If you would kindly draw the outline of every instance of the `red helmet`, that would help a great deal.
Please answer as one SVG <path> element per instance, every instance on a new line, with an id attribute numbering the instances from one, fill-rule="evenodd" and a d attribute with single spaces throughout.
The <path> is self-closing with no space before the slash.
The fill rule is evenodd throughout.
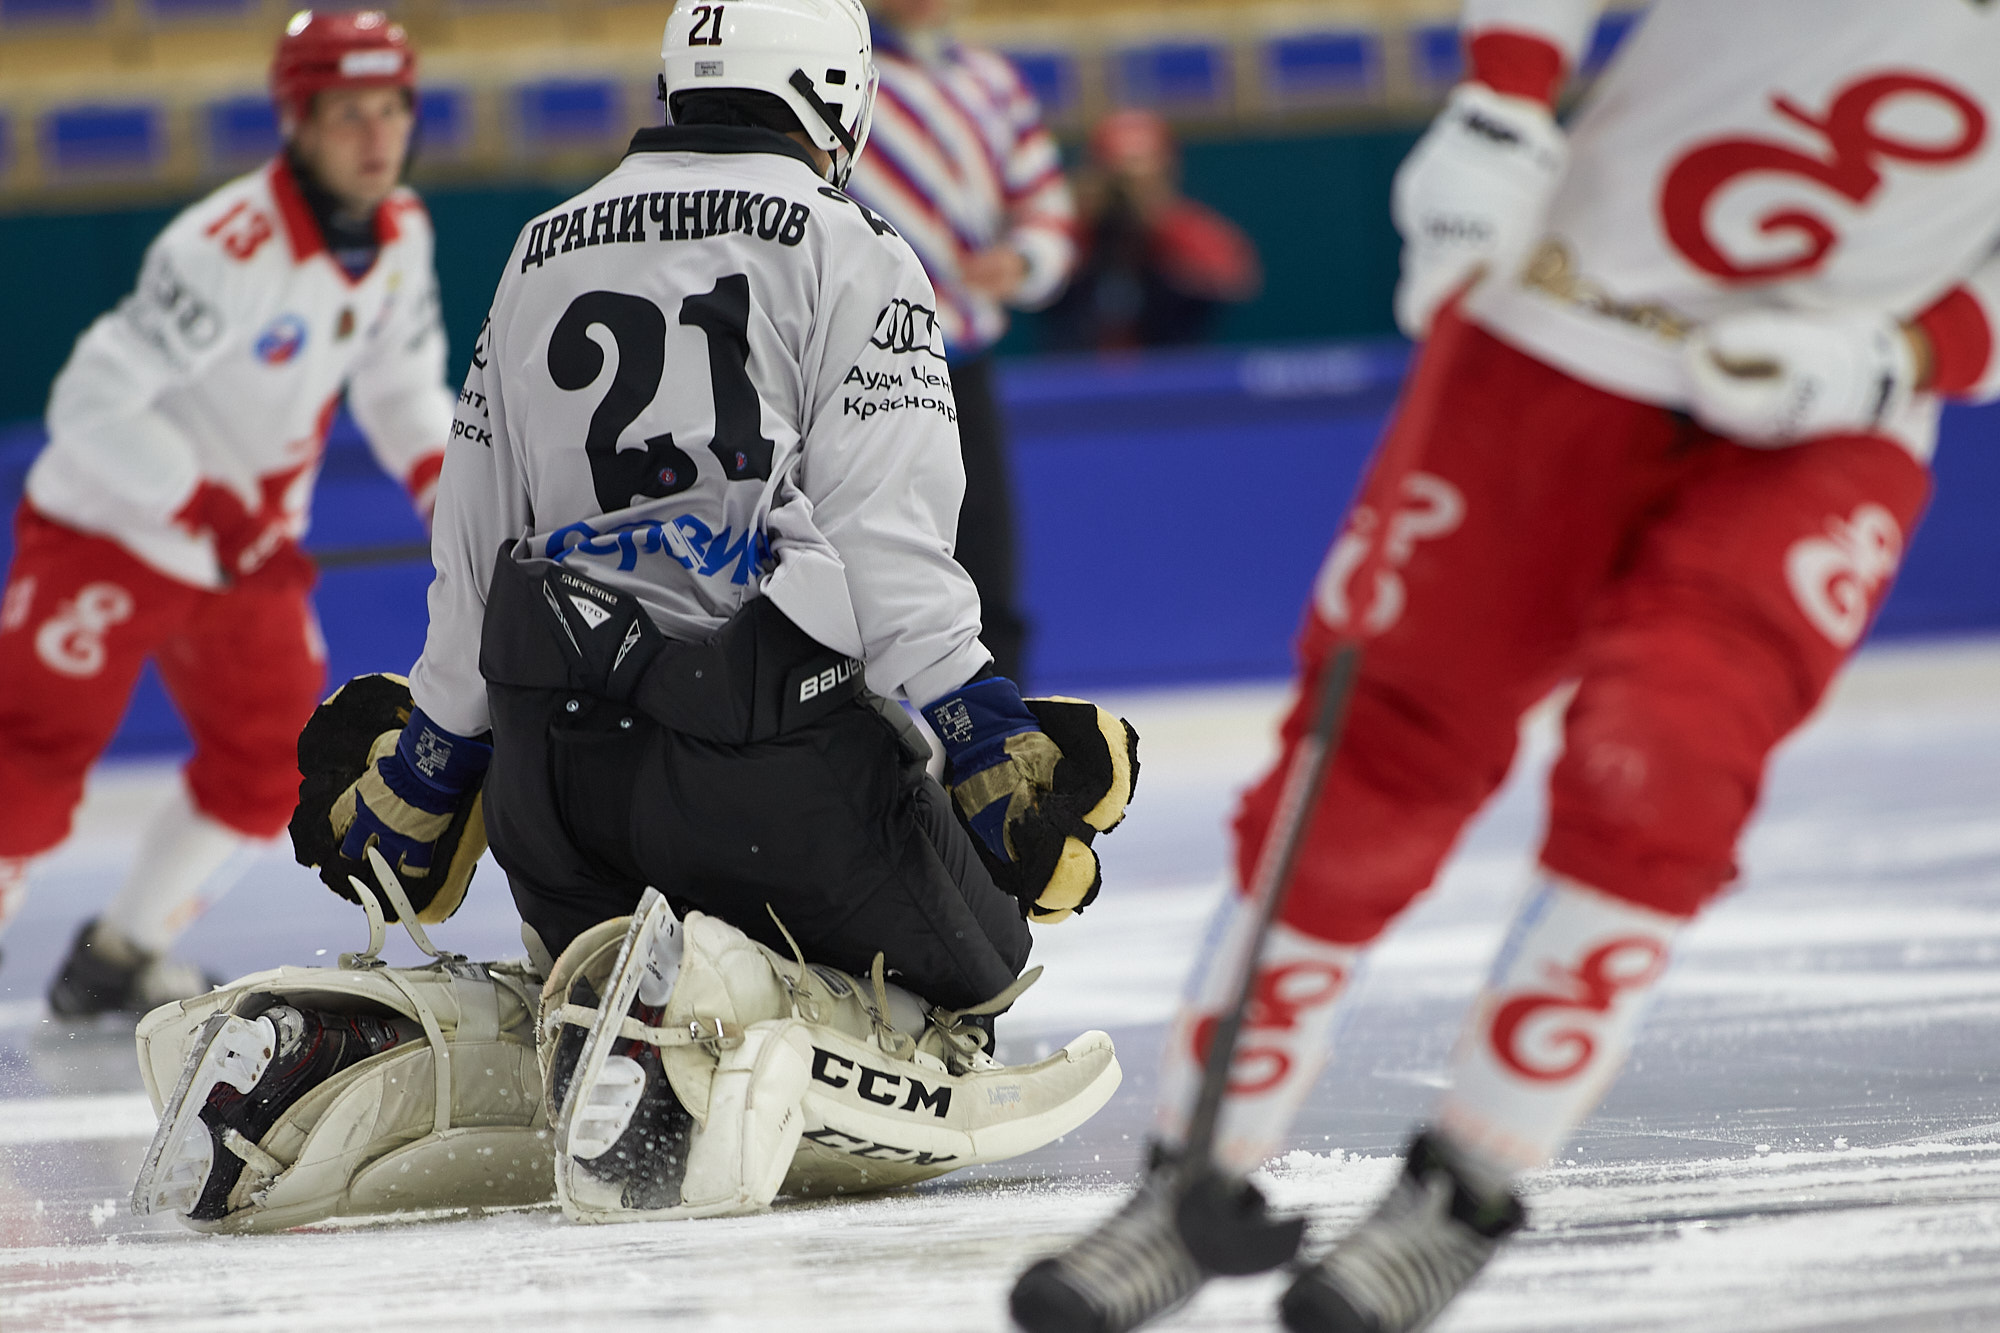
<path id="1" fill-rule="evenodd" d="M 279 107 L 302 119 L 309 114 L 312 96 L 330 88 L 386 86 L 414 89 L 416 59 L 403 28 L 378 10 L 326 14 L 303 9 L 290 19 L 278 44 L 271 68 L 271 92 Z"/>

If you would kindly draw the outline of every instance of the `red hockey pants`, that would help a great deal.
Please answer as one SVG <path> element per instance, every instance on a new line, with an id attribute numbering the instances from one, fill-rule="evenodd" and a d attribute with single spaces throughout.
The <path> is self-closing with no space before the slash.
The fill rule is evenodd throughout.
<path id="1" fill-rule="evenodd" d="M 1592 389 L 1447 313 L 1424 349 L 1380 455 L 1414 460 L 1391 476 L 1376 468 L 1322 570 L 1300 640 L 1302 690 L 1283 726 L 1284 756 L 1244 798 L 1236 821 L 1239 882 L 1249 883 L 1293 748 L 1309 725 L 1320 672 L 1355 606 L 1372 622 L 1343 740 L 1313 813 L 1283 918 L 1302 931 L 1343 944 L 1370 941 L 1432 879 L 1462 828 L 1507 774 L 1522 713 L 1564 679 L 1575 679 L 1541 861 L 1550 870 L 1647 907 L 1690 916 L 1734 877 L 1733 847 L 1755 804 L 1767 755 L 1809 713 L 1879 605 L 1929 493 L 1927 469 L 1886 439 L 1853 436 L 1770 450 L 1739 447 L 1674 413 Z"/>
<path id="2" fill-rule="evenodd" d="M 13 560 L 0 608 L 0 856 L 28 856 L 53 848 L 67 835 L 90 766 L 111 741 L 147 657 L 151 656 L 193 739 L 195 752 L 184 771 L 195 803 L 205 814 L 251 837 L 272 837 L 283 829 L 297 800 L 296 738 L 324 690 L 324 653 L 303 577 L 254 577 L 225 592 L 206 591 L 168 578 L 113 542 L 57 524 L 23 505 L 18 512 Z"/>

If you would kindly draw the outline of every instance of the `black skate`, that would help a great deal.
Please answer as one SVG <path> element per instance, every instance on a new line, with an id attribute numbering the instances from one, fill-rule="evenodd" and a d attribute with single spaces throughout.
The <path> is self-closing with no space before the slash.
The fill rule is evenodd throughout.
<path id="1" fill-rule="evenodd" d="M 1304 1223 L 1269 1218 L 1261 1194 L 1248 1183 L 1204 1176 L 1189 1184 L 1181 1166 L 1155 1146 L 1147 1177 L 1123 1209 L 1060 1254 L 1034 1264 L 1018 1280 L 1009 1303 L 1014 1320 L 1029 1333 L 1125 1333 L 1184 1305 L 1212 1275 L 1242 1275 L 1278 1266 L 1295 1252 Z M 1215 1214 L 1202 1224 L 1204 1248 L 1219 1265 L 1205 1266 L 1189 1248 L 1184 1232 L 1189 1202 Z"/>
<path id="2" fill-rule="evenodd" d="M 570 1142 L 577 1172 L 616 1194 L 623 1210 L 654 1210 L 672 1208 L 680 1204 L 695 1124 L 668 1084 L 659 1050 L 649 1042 L 629 1038 L 616 1044 L 598 1079 L 588 1106 L 579 1111 Z M 564 1097 L 584 1045 L 580 1029 L 568 1028 L 564 1034 L 577 1033 L 574 1055 L 559 1049 L 553 1079 L 557 1099 Z M 630 1009 L 631 1018 L 648 1027 L 660 1023 L 664 1008 L 636 1003 Z M 579 1180 L 573 1187 L 582 1194 L 599 1193 Z M 574 1003 L 577 988 L 590 989 L 581 978 L 571 992 Z M 568 1071 L 561 1068 L 567 1054 Z"/>
<path id="3" fill-rule="evenodd" d="M 1323 1259 L 1300 1275 L 1280 1302 L 1284 1325 L 1295 1333 L 1413 1333 L 1427 1327 L 1480 1272 L 1508 1236 L 1524 1224 L 1526 1214 L 1515 1195 L 1483 1196 L 1475 1189 L 1447 1146 L 1423 1133 L 1411 1143 L 1404 1170 L 1388 1197 Z"/>
<path id="4" fill-rule="evenodd" d="M 333 1075 L 414 1037 L 418 1029 L 411 1021 L 364 1014 L 339 1014 L 278 1005 L 252 1021 L 227 1013 L 210 1017 L 199 1032 L 180 1083 L 164 1109 L 162 1121 L 146 1156 L 133 1197 L 134 1212 L 177 1211 L 198 1222 L 221 1219 L 248 1163 L 256 1163 L 259 1174 L 270 1175 L 283 1168 L 257 1146 L 290 1107 Z"/>
<path id="5" fill-rule="evenodd" d="M 93 939 L 98 922 L 95 918 L 83 924 L 61 969 L 49 989 L 47 1000 L 52 1011 L 63 1018 L 80 1019 L 116 1012 L 140 1015 L 158 1006 L 207 992 L 221 982 L 190 964 L 138 950 L 128 945 Z"/>
<path id="6" fill-rule="evenodd" d="M 579 975 L 566 997 L 571 1005 L 599 1012 L 590 1029 L 564 1024 L 551 1064 L 547 1104 L 557 1110 L 558 1192 L 567 1213 L 578 1221 L 612 1220 L 631 1213 L 654 1213 L 679 1207 L 696 1125 L 669 1084 L 659 1049 L 649 1040 L 623 1035 L 617 1014 L 646 1029 L 660 1024 L 680 966 L 680 924 L 657 892 L 649 890 L 632 920 L 601 998 L 589 981 Z"/>

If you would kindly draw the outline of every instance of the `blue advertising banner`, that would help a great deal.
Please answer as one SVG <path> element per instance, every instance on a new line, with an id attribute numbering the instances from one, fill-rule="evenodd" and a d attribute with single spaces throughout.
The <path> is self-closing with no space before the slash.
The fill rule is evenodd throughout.
<path id="1" fill-rule="evenodd" d="M 1392 404 L 1408 349 L 1396 342 L 1161 352 L 1122 359 L 1039 359 L 1005 363 L 1001 379 L 1014 442 L 1026 604 L 1035 625 L 1028 675 L 1037 690 L 1079 690 L 1281 676 L 1289 670 L 1289 644 L 1312 578 Z M 374 670 L 406 671 L 422 646 L 429 570 L 422 531 L 399 487 L 377 471 L 353 425 L 343 416 L 329 443 L 308 546 L 323 564 L 317 603 L 330 651 L 330 680 Z M 1937 495 L 1874 634 L 1880 638 L 2000 631 L 2000 407 L 1948 410 L 1936 467 Z M 114 754 L 174 752 L 185 747 L 185 735 L 149 671 L 113 747 Z M 0 432 L 0 502 L 9 516 L 42 435 L 37 425 Z"/>

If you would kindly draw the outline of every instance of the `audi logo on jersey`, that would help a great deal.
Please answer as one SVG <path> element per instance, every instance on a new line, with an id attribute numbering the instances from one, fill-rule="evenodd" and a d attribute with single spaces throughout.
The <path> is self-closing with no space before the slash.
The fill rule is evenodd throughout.
<path id="1" fill-rule="evenodd" d="M 1971 97 L 1930 74 L 1896 71 L 1864 77 L 1834 92 L 1824 113 L 1816 116 L 1783 92 L 1770 101 L 1777 115 L 1806 131 L 1818 144 L 1809 152 L 1780 140 L 1748 136 L 1714 139 L 1695 145 L 1667 170 L 1659 204 L 1666 235 L 1695 268 L 1730 283 L 1769 281 L 1816 270 L 1838 245 L 1840 235 L 1819 204 L 1820 190 L 1829 190 L 1859 207 L 1868 203 L 1883 186 L 1885 162 L 1934 167 L 1967 161 L 1983 146 L 1987 132 L 1986 114 Z M 1789 177 L 1818 187 L 1797 199 L 1769 205 L 1753 219 L 1739 219 L 1733 229 L 1717 216 L 1728 212 L 1729 192 L 1743 182 L 1769 177 Z M 1904 137 L 1883 122 L 1892 115 L 1900 122 L 1945 128 L 1920 137 Z M 1745 251 L 1756 242 L 1751 233 L 1781 243 L 1757 255 Z"/>
<path id="2" fill-rule="evenodd" d="M 41 625 L 35 635 L 35 651 L 44 664 L 57 673 L 79 679 L 94 677 L 104 669 L 107 655 L 104 635 L 114 626 L 130 619 L 136 607 L 132 594 L 121 586 L 104 581 L 83 585 L 74 597 L 59 604 L 57 612 Z"/>
<path id="3" fill-rule="evenodd" d="M 1898 568 L 1904 539 L 1895 517 L 1883 507 L 1870 503 L 1858 506 L 1847 519 L 1831 515 L 1826 522 L 1825 535 L 1805 538 L 1793 544 L 1786 553 L 1785 570 L 1788 586 L 1806 619 L 1837 648 L 1850 649 L 1865 631 L 1874 597 Z"/>
<path id="4" fill-rule="evenodd" d="M 1576 1076 L 1589 1064 L 1598 1046 L 1588 1018 L 1609 1014 L 1621 994 L 1646 987 L 1660 976 L 1668 962 L 1668 948 L 1663 940 L 1642 934 L 1617 937 L 1593 948 L 1572 968 L 1548 967 L 1548 991 L 1525 991 L 1500 999 L 1488 1034 L 1493 1052 L 1505 1067 L 1524 1078 L 1539 1082 L 1556 1082 Z M 1545 1021 L 1550 1015 L 1575 1015 L 1566 1025 L 1548 1027 Z"/>

